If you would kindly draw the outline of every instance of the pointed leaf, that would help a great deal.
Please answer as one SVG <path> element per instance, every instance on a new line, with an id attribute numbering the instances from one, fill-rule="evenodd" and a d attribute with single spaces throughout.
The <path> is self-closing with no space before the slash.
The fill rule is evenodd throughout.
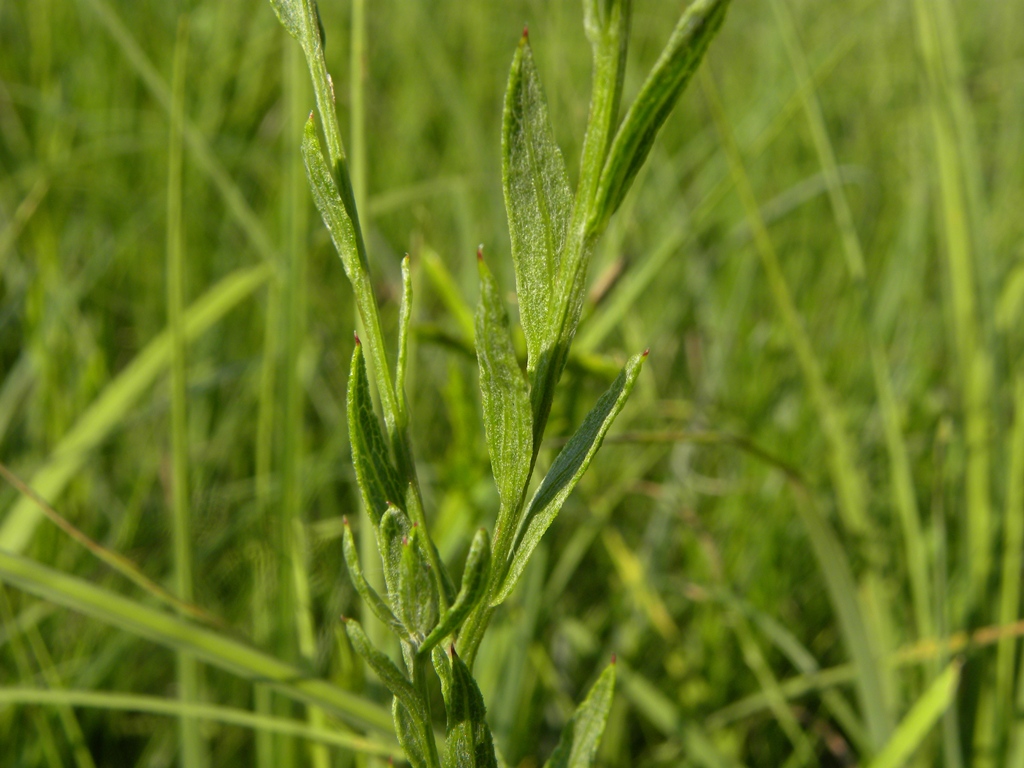
<path id="1" fill-rule="evenodd" d="M 527 343 L 529 366 L 532 370 L 544 344 L 551 336 L 548 317 L 551 288 L 558 274 L 559 259 L 572 211 L 573 198 L 563 157 L 554 139 L 544 96 L 527 36 L 524 32 L 513 60 L 505 99 L 502 140 L 503 160 L 503 181 L 522 326 Z"/>
<path id="2" fill-rule="evenodd" d="M 403 542 L 398 577 L 397 610 L 407 630 L 416 642 L 421 642 L 437 624 L 438 614 L 438 591 L 426 555 L 426 543 L 424 531 L 417 525 L 413 524 L 411 531 Z"/>
<path id="3" fill-rule="evenodd" d="M 482 598 L 486 590 L 489 573 L 490 559 L 490 545 L 486 530 L 480 529 L 474 537 L 465 565 L 460 591 L 450 609 L 421 645 L 421 652 L 427 652 L 459 628 L 470 612 Z"/>
<path id="4" fill-rule="evenodd" d="M 530 556 L 544 533 L 551 524 L 568 496 L 582 477 L 600 446 L 610 426 L 624 406 L 648 353 L 644 352 L 631 358 L 609 389 L 605 392 L 555 460 L 533 498 L 524 521 L 527 527 L 519 538 L 508 574 L 492 605 L 498 605 L 508 597 L 521 575 Z"/>
<path id="5" fill-rule="evenodd" d="M 498 768 L 491 733 L 485 719 L 486 711 L 481 693 L 467 666 L 456 654 L 453 646 L 451 660 L 452 677 L 450 693 L 451 703 L 449 709 L 447 752 L 444 763 L 445 768 Z"/>
<path id="6" fill-rule="evenodd" d="M 343 532 L 343 552 L 347 567 L 354 586 L 364 602 L 374 613 L 381 622 L 391 627 L 393 631 L 403 639 L 408 639 L 406 632 L 387 604 L 369 584 L 366 580 L 360 566 L 357 548 L 347 518 L 345 518 Z"/>
<path id="7" fill-rule="evenodd" d="M 369 271 L 362 251 L 359 247 L 356 230 L 343 202 L 341 194 L 321 149 L 312 113 L 305 126 L 302 151 L 308 178 L 315 203 L 329 231 L 348 278 L 357 294 L 357 303 L 368 299 L 360 294 L 360 286 L 364 283 L 363 276 Z"/>
<path id="8" fill-rule="evenodd" d="M 658 132 L 686 87 L 701 61 L 711 40 L 721 25 L 730 0 L 697 0 L 687 8 L 677 24 L 667 44 L 618 130 L 603 168 L 590 225 L 591 231 L 601 231 L 608 219 L 620 205 L 634 178 L 646 159 Z"/>
<path id="9" fill-rule="evenodd" d="M 452 676 L 451 662 L 448 655 L 442 648 L 435 646 L 431 652 L 431 658 L 433 665 L 441 684 L 441 688 L 443 699 L 445 703 L 447 716 L 450 719 Z"/>
<path id="10" fill-rule="evenodd" d="M 427 768 L 428 764 L 426 755 L 427 751 L 423 742 L 423 735 L 415 720 L 404 705 L 395 697 L 392 706 L 392 712 L 395 725 L 396 736 L 410 764 L 415 768 Z"/>
<path id="11" fill-rule="evenodd" d="M 349 639 L 354 649 L 373 670 L 381 682 L 406 708 L 418 724 L 423 725 L 427 722 L 425 709 L 412 684 L 403 674 L 390 658 L 372 646 L 360 624 L 355 619 L 344 619 L 344 626 Z"/>
<path id="12" fill-rule="evenodd" d="M 352 358 L 348 387 L 347 405 L 350 439 L 356 476 L 366 510 L 375 527 L 379 526 L 381 518 L 389 503 L 401 503 L 403 496 L 397 472 L 391 462 L 383 433 L 373 407 L 362 347 L 357 338 Z"/>
<path id="13" fill-rule="evenodd" d="M 481 293 L 476 315 L 476 343 L 485 430 L 493 471 L 501 502 L 498 524 L 499 532 L 510 526 L 521 502 L 529 474 L 533 443 L 532 416 L 527 382 L 518 364 L 510 336 L 509 322 L 496 281 L 478 253 Z"/>
<path id="14" fill-rule="evenodd" d="M 543 768 L 589 768 L 593 766 L 598 747 L 606 726 L 608 715 L 611 707 L 615 683 L 615 665 L 614 660 L 599 677 L 583 702 L 563 729 L 559 743 Z"/>
<path id="15" fill-rule="evenodd" d="M 303 28 L 302 23 L 302 17 L 303 11 L 302 4 L 302 0 L 269 0 L 280 22 L 289 34 L 297 39 L 301 40 Z"/>

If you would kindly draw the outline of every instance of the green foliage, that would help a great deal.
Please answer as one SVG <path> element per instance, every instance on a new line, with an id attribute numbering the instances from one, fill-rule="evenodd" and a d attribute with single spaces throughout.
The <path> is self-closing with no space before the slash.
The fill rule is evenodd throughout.
<path id="1" fill-rule="evenodd" d="M 9 484 L 0 484 L 0 725 L 4 765 L 197 765 L 334 768 L 475 764 L 533 766 L 569 761 L 641 768 L 854 765 L 1024 768 L 1020 642 L 1024 529 L 1024 375 L 1020 372 L 1024 182 L 1020 0 L 992 3 L 769 0 L 726 7 L 726 2 L 464 2 L 200 0 L 184 3 L 41 0 L 0 4 L 0 458 Z M 651 348 L 624 406 L 623 364 Z M 616 653 L 614 698 L 607 671 L 586 691 Z M 17 476 L 54 507 L 44 513 Z"/>
<path id="2" fill-rule="evenodd" d="M 545 764 L 545 768 L 588 768 L 593 765 L 600 741 L 604 731 L 612 704 L 612 700 L 615 684 L 615 660 L 604 670 L 563 730 L 559 743 L 549 759 Z"/>
<path id="3" fill-rule="evenodd" d="M 655 133 L 678 97 L 720 23 L 725 2 L 688 12 L 624 124 L 623 146 L 606 159 L 606 141 L 597 155 L 584 156 L 583 178 L 597 179 L 600 163 L 611 162 L 614 191 L 595 197 L 583 186 L 573 199 L 563 158 L 555 142 L 542 89 L 525 31 L 515 54 L 506 94 L 502 136 L 503 178 L 522 323 L 527 345 L 527 378 L 520 369 L 499 287 L 478 249 L 480 299 L 476 315 L 475 337 L 485 432 L 500 503 L 492 544 L 475 542 L 466 564 L 463 586 L 452 608 L 439 606 L 445 587 L 444 568 L 427 530 L 412 466 L 403 466 L 410 493 L 398 495 L 399 478 L 373 410 L 361 345 L 357 337 L 349 379 L 348 411 L 353 463 L 367 513 L 376 528 L 390 608 L 366 582 L 346 523 L 345 555 L 355 586 L 377 618 L 397 632 L 407 663 L 409 680 L 370 641 L 355 621 L 345 624 L 352 644 L 395 696 L 394 717 L 399 739 L 413 765 L 435 767 L 437 761 L 423 676 L 425 655 L 447 636 L 457 634 L 472 663 L 494 608 L 510 596 L 536 547 L 587 468 L 631 392 L 647 352 L 632 358 L 560 453 L 526 509 L 524 500 L 563 363 L 551 355 L 567 355 L 578 312 L 566 323 L 566 312 L 578 299 L 558 286 L 583 282 L 594 238 L 618 205 L 649 149 Z M 311 114 L 304 133 L 303 154 L 314 198 L 354 289 L 361 318 L 373 331 L 374 348 L 382 353 L 377 303 L 364 284 L 369 265 L 357 231 L 358 213 L 323 156 Z M 449 721 L 446 760 L 449 766 L 495 766 L 496 761 L 481 692 L 453 645 L 446 699 Z M 615 78 L 595 86 L 595 100 L 614 107 L 600 119 L 615 118 L 627 45 L 630 2 L 587 11 L 588 30 L 597 28 L 598 50 L 610 39 L 615 45 Z M 574 721 L 579 730 L 556 763 L 581 768 L 592 764 L 610 705 L 611 683 L 589 697 Z M 301 41 L 315 79 L 322 56 L 321 41 L 313 38 L 314 0 L 273 5 L 284 26 Z M 397 374 L 394 389 L 402 404 L 411 290 L 407 259 L 404 263 Z M 408 442 L 402 428 L 409 414 L 383 404 L 398 462 Z M 566 238 L 574 210 L 602 222 L 578 241 Z M 323 127 L 332 147 L 342 145 L 334 133 L 333 106 L 319 103 Z M 383 393 L 391 390 L 387 365 L 377 360 Z M 403 497 L 413 520 L 392 503 Z M 563 260 L 575 264 L 573 274 L 563 272 Z"/>

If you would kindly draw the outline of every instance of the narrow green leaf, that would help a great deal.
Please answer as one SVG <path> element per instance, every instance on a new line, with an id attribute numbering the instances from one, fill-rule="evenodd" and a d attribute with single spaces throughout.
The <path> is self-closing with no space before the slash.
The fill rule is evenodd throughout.
<path id="1" fill-rule="evenodd" d="M 249 729 L 293 736 L 356 752 L 394 758 L 398 757 L 398 748 L 386 743 L 340 730 L 334 726 L 328 729 L 281 717 L 264 715 L 237 708 L 201 703 L 187 702 L 155 696 L 89 690 L 24 688 L 1 687 L 0 692 L 0 706 L 31 704 L 43 706 L 66 706 L 170 716 L 189 716 L 208 721 Z"/>
<path id="2" fill-rule="evenodd" d="M 308 178 L 315 203 L 331 235 L 347 276 L 357 292 L 362 281 L 362 276 L 368 273 L 368 266 L 365 260 L 365 255 L 359 247 L 356 230 L 342 200 L 341 194 L 321 149 L 312 113 L 304 130 L 302 150 Z"/>
<path id="3" fill-rule="evenodd" d="M 485 430 L 493 471 L 501 502 L 501 506 L 495 536 L 510 535 L 529 476 L 531 463 L 526 457 L 532 456 L 533 444 L 532 416 L 527 381 L 518 365 L 510 334 L 510 326 L 497 283 L 478 251 L 478 262 L 480 277 L 480 298 L 476 315 L 476 344 Z"/>
<path id="4" fill-rule="evenodd" d="M 593 764 L 607 721 L 612 702 L 615 684 L 615 665 L 614 660 L 600 676 L 563 730 L 559 742 L 544 768 L 590 768 Z"/>
<path id="5" fill-rule="evenodd" d="M 303 26 L 302 21 L 303 5 L 302 0 L 270 0 L 270 3 L 281 24 L 289 34 L 301 42 Z"/>
<path id="6" fill-rule="evenodd" d="M 495 607 L 507 598 L 520 578 L 530 556 L 571 492 L 582 477 L 600 446 L 610 426 L 624 405 L 648 354 L 644 352 L 631 358 L 609 389 L 605 392 L 555 460 L 534 496 L 524 521 L 526 529 L 518 539 L 513 560 L 501 588 L 491 604 Z"/>
<path id="7" fill-rule="evenodd" d="M 441 689 L 446 708 L 447 716 L 450 720 L 451 693 L 452 681 L 453 683 L 451 662 L 447 653 L 440 646 L 435 646 L 431 651 L 431 658 L 433 665 L 441 684 Z"/>
<path id="8" fill-rule="evenodd" d="M 441 620 L 421 645 L 420 652 L 424 653 L 431 650 L 446 637 L 452 634 L 459 628 L 470 612 L 482 598 L 486 590 L 488 580 L 490 563 L 490 545 L 486 530 L 480 529 L 474 537 L 465 565 L 460 590 L 452 606 L 444 615 Z"/>
<path id="9" fill-rule="evenodd" d="M 905 765 L 943 714 L 953 702 L 958 687 L 961 662 L 953 662 L 929 687 L 913 706 L 895 730 L 887 743 L 870 763 L 868 768 L 900 768 Z"/>
<path id="10" fill-rule="evenodd" d="M 397 610 L 408 632 L 417 643 L 421 643 L 437 624 L 439 611 L 438 606 L 439 598 L 437 585 L 432 575 L 426 550 L 429 545 L 422 527 L 414 523 L 409 534 L 403 541 L 398 577 Z"/>
<path id="11" fill-rule="evenodd" d="M 378 534 L 378 546 L 383 562 L 383 569 L 388 595 L 394 605 L 399 588 L 399 580 L 400 566 L 403 549 L 402 544 L 403 540 L 407 538 L 412 526 L 408 518 L 402 510 L 389 503 L 386 511 L 381 519 Z"/>
<path id="12" fill-rule="evenodd" d="M 424 747 L 422 730 L 408 710 L 396 697 L 393 701 L 392 709 L 396 735 L 408 761 L 415 768 L 424 768 L 428 767 L 427 753 Z"/>
<path id="13" fill-rule="evenodd" d="M 374 613 L 381 622 L 389 626 L 403 639 L 407 639 L 407 635 L 402 624 L 397 619 L 387 604 L 369 584 L 364 577 L 358 558 L 358 549 L 349 525 L 347 518 L 345 518 L 343 532 L 343 552 L 347 567 L 354 586 L 364 602 Z"/>
<path id="14" fill-rule="evenodd" d="M 354 467 L 358 483 L 366 510 L 376 528 L 389 503 L 400 504 L 404 498 L 397 472 L 392 465 L 383 433 L 373 407 L 362 348 L 357 337 L 351 363 L 347 399 L 348 420 Z"/>
<path id="15" fill-rule="evenodd" d="M 550 290 L 558 273 L 559 261 L 572 211 L 573 198 L 563 157 L 555 141 L 542 88 L 525 31 L 513 59 L 505 98 L 502 139 L 504 193 L 509 225 L 521 321 L 527 344 L 529 368 L 533 369 L 544 345 L 550 340 L 549 304 Z"/>
<path id="16" fill-rule="evenodd" d="M 688 84 L 724 18 L 730 0 L 698 0 L 689 6 L 677 24 L 666 46 L 625 117 L 614 139 L 602 172 L 589 226 L 594 231 L 601 231 L 609 218 L 620 205 L 634 178 L 646 159 L 659 130 Z"/>
<path id="17" fill-rule="evenodd" d="M 491 733 L 485 719 L 486 711 L 481 693 L 468 667 L 455 652 L 454 646 L 451 650 L 451 666 L 452 678 L 450 692 L 451 703 L 449 709 L 447 751 L 444 762 L 445 768 L 498 768 Z"/>
<path id="18" fill-rule="evenodd" d="M 354 649 L 373 670 L 381 682 L 406 708 L 420 726 L 427 722 L 426 714 L 423 703 L 419 698 L 412 684 L 388 656 L 373 647 L 360 624 L 355 619 L 344 619 L 345 630 Z"/>

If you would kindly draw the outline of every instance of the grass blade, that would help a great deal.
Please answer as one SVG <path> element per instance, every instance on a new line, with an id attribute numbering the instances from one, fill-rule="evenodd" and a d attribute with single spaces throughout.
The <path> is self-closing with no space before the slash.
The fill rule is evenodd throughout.
<path id="1" fill-rule="evenodd" d="M 0 549 L 0 580 L 43 599 L 71 609 L 174 650 L 185 650 L 208 663 L 249 680 L 268 684 L 293 699 L 319 705 L 357 726 L 391 732 L 391 716 L 376 704 L 339 688 L 229 636 L 194 625 L 180 617 L 157 610 L 73 576 L 65 574 L 23 557 Z"/>
<path id="2" fill-rule="evenodd" d="M 34 473 L 28 483 L 39 496 L 53 503 L 90 455 L 125 418 L 126 414 L 169 364 L 171 353 L 170 332 L 164 331 L 151 341 L 103 390 L 54 449 L 46 463 Z M 271 268 L 266 265 L 237 270 L 221 280 L 188 308 L 183 319 L 185 337 L 190 341 L 200 336 L 271 277 Z M 12 553 L 23 552 L 43 516 L 31 499 L 23 498 L 16 503 L 0 525 L 0 548 Z"/>
<path id="3" fill-rule="evenodd" d="M 886 745 L 868 765 L 868 768 L 901 768 L 918 748 L 954 699 L 960 676 L 960 663 L 954 662 L 934 681 L 913 706 L 903 720 L 897 727 Z"/>
<path id="4" fill-rule="evenodd" d="M 257 714 L 235 708 L 208 704 L 190 703 L 159 697 L 133 694 L 62 689 L 44 689 L 20 687 L 0 687 L 0 705 L 19 705 L 62 706 L 143 713 L 176 717 L 188 716 L 197 719 L 250 729 L 258 732 L 264 731 L 306 739 L 358 753 L 398 759 L 401 753 L 393 746 L 336 729 L 314 728 L 294 720 Z"/>

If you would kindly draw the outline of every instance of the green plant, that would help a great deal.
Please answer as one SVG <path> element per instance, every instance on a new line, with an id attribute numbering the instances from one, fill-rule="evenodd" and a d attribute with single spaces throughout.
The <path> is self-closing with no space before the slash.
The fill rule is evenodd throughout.
<path id="1" fill-rule="evenodd" d="M 432 671 L 440 678 L 447 718 L 446 766 L 497 766 L 483 700 L 470 670 L 492 614 L 513 591 L 537 545 L 588 466 L 634 386 L 648 352 L 633 356 L 561 451 L 531 497 L 528 490 L 557 388 L 581 315 L 588 267 L 596 243 L 644 162 L 660 128 L 692 76 L 724 16 L 729 0 L 698 0 L 682 15 L 661 55 L 621 122 L 619 116 L 630 28 L 631 0 L 584 0 L 584 21 L 593 56 L 593 86 L 578 183 L 573 194 L 564 160 L 555 141 L 526 29 L 514 56 L 505 101 L 502 137 L 504 189 L 527 360 L 525 373 L 520 369 L 499 287 L 478 249 L 480 294 L 475 323 L 475 340 L 487 443 L 500 503 L 492 536 L 481 530 L 473 538 L 458 590 L 430 535 L 410 444 L 405 379 L 412 295 L 408 256 L 404 262 L 396 369 L 392 374 L 379 311 L 370 280 L 368 256 L 335 109 L 333 87 L 323 55 L 324 32 L 314 0 L 270 0 L 283 25 L 301 44 L 311 74 L 327 153 L 325 158 L 312 113 L 306 125 L 302 150 L 312 193 L 351 282 L 367 348 L 357 337 L 348 382 L 348 423 L 356 476 L 383 565 L 386 600 L 363 577 L 354 536 L 345 521 L 344 554 L 351 577 L 366 606 L 400 639 L 404 671 L 372 643 L 354 618 L 345 622 L 349 641 L 394 696 L 393 717 L 399 740 L 413 766 L 442 766 L 430 708 L 429 678 Z M 601 676 L 566 728 L 549 766 L 591 766 L 612 701 L 614 662 Z M 374 410 L 367 367 L 368 356 L 384 420 L 383 431 Z"/>

